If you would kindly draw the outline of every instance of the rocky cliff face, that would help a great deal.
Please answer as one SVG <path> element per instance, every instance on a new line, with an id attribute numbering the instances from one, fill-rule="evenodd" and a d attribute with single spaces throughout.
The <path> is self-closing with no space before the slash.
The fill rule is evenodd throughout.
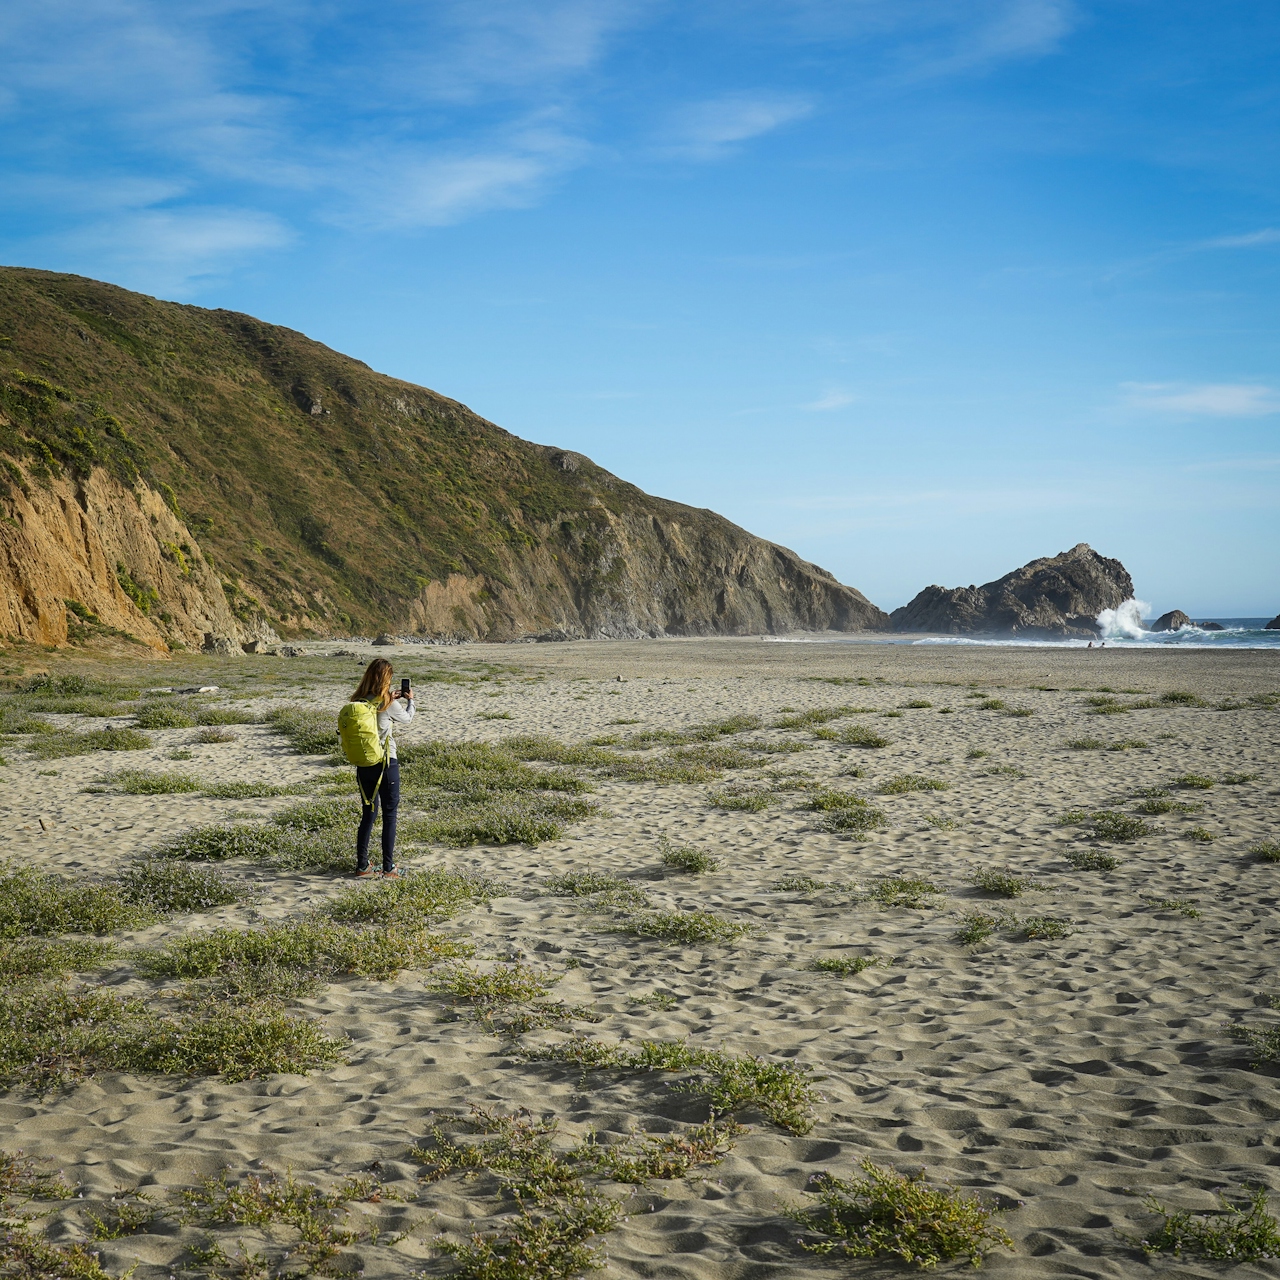
<path id="1" fill-rule="evenodd" d="M 67 475 L 35 477 L 10 460 L 10 492 L 3 505 L 8 516 L 0 525 L 0 634 L 50 646 L 116 633 L 162 652 L 171 647 L 228 647 L 252 639 L 278 639 L 263 619 L 241 620 L 233 616 L 216 574 L 200 552 L 191 533 L 156 492 L 143 483 L 128 488 L 100 467 L 79 478 Z"/>
<path id="2" fill-rule="evenodd" d="M 1102 557 L 1084 542 L 1057 556 L 1036 560 L 993 582 L 965 588 L 927 587 L 906 605 L 890 613 L 891 624 L 895 630 L 951 634 L 1009 633 L 1032 637 L 1097 636 L 1096 617 L 1105 609 L 1112 609 L 1133 596 L 1133 580 L 1119 561 Z"/>
<path id="3" fill-rule="evenodd" d="M 301 335 L 246 316 L 166 303 L 78 277 L 0 268 L 0 503 L 11 522 L 0 534 L 0 625 L 7 633 L 57 644 L 97 629 L 125 631 L 151 646 L 237 643 L 254 638 L 388 631 L 444 638 L 502 640 L 547 633 L 589 637 L 724 634 L 888 627 L 888 615 L 823 570 L 707 511 L 653 498 L 575 453 L 522 441 L 435 392 L 384 376 Z"/>

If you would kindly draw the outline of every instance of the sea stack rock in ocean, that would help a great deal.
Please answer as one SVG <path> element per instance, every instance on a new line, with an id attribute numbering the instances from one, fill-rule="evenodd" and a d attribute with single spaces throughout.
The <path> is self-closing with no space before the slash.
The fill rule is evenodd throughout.
<path id="1" fill-rule="evenodd" d="M 1192 624 L 1189 615 L 1179 610 L 1174 610 L 1164 614 L 1153 623 L 1150 630 L 1156 632 L 1177 631 Z"/>
<path id="2" fill-rule="evenodd" d="M 1106 609 L 1113 609 L 1134 595 L 1132 579 L 1120 561 L 1101 556 L 1084 542 L 1061 554 L 1036 560 L 991 583 L 963 588 L 927 587 L 906 605 L 890 613 L 893 630 L 952 634 L 1005 633 L 1040 637 L 1097 636 L 1096 616 Z"/>
<path id="3" fill-rule="evenodd" d="M 1267 623 L 1265 629 L 1274 630 L 1280 630 L 1280 615 L 1278 615 Z"/>

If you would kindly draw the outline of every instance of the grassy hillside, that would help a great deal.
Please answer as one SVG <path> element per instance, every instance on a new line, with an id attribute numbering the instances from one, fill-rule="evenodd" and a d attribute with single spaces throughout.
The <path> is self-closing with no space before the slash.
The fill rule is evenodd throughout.
<path id="1" fill-rule="evenodd" d="M 498 592 L 520 590 L 534 620 L 583 606 L 580 596 L 628 573 L 620 557 L 604 554 L 611 527 L 670 522 L 730 540 L 751 538 L 721 518 L 650 497 L 583 458 L 520 440 L 435 392 L 378 373 L 295 332 L 239 314 L 163 302 L 90 279 L 5 267 L 0 270 L 0 416 L 0 451 L 30 467 L 83 473 L 101 466 L 128 483 L 140 475 L 180 513 L 221 576 L 233 610 L 250 611 L 255 599 L 285 631 L 361 631 L 408 624 L 414 600 L 455 573 L 483 583 L 474 593 L 477 609 Z M 564 569 L 546 584 L 529 568 L 535 561 Z M 7 485 L 22 483 L 22 476 L 7 463 Z"/>

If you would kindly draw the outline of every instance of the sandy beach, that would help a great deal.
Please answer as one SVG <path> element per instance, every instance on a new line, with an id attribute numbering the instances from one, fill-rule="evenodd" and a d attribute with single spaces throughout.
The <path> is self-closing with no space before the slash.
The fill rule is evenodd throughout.
<path id="1" fill-rule="evenodd" d="M 1144 1196 L 1199 1213 L 1257 1183 L 1280 1192 L 1280 1098 L 1274 1066 L 1255 1069 L 1226 1024 L 1275 1025 L 1278 864 L 1257 861 L 1248 851 L 1277 837 L 1280 657 L 1275 651 L 1140 651 L 819 643 L 746 639 L 390 648 L 324 643 L 304 657 L 181 658 L 129 667 L 49 658 L 51 669 L 151 686 L 219 686 L 205 701 L 261 714 L 286 705 L 338 710 L 370 655 L 384 653 L 419 683 L 420 713 L 400 744 L 542 736 L 655 758 L 665 746 L 628 747 L 628 736 L 752 716 L 758 724 L 716 738 L 751 758 L 705 783 L 636 781 L 580 767 L 602 811 L 536 847 L 403 844 L 403 869 L 458 868 L 501 881 L 503 892 L 438 926 L 475 947 L 474 967 L 518 962 L 549 974 L 552 996 L 591 1015 L 506 1040 L 481 1022 L 453 1019 L 431 971 L 334 982 L 292 1006 L 349 1043 L 344 1063 L 310 1073 L 243 1080 L 104 1073 L 44 1098 L 14 1090 L 0 1099 L 5 1148 L 49 1160 L 86 1191 L 47 1220 L 55 1241 L 87 1238 L 86 1206 L 138 1187 L 159 1204 L 207 1176 L 285 1173 L 322 1186 L 374 1171 L 388 1192 L 349 1211 L 386 1234 L 345 1247 L 332 1268 L 374 1277 L 451 1273 L 433 1238 L 493 1229 L 510 1209 L 483 1179 L 426 1181 L 410 1147 L 474 1107 L 557 1119 L 563 1141 L 665 1132 L 707 1120 L 707 1103 L 658 1072 L 591 1071 L 521 1053 L 583 1037 L 611 1044 L 658 1039 L 812 1068 L 819 1096 L 808 1133 L 789 1132 L 747 1107 L 731 1152 L 686 1177 L 611 1188 L 627 1217 L 596 1241 L 611 1276 L 733 1280 L 900 1272 L 898 1264 L 826 1261 L 802 1251 L 786 1213 L 817 1171 L 853 1176 L 864 1159 L 982 1192 L 1000 1205 L 1015 1250 L 994 1249 L 984 1270 L 997 1277 L 1221 1276 L 1221 1264 L 1164 1256 L 1149 1261 L 1132 1242 L 1153 1224 Z M 103 779 L 119 768 L 190 772 L 213 784 L 250 778 L 319 789 L 351 772 L 295 750 L 269 723 L 234 725 L 231 742 L 199 744 L 190 728 L 152 730 L 148 749 L 38 760 L 7 738 L 0 796 L 11 861 L 78 877 L 109 877 L 194 826 L 279 813 L 299 799 L 120 794 Z M 73 980 L 160 1002 L 171 983 L 140 975 L 129 952 L 214 927 L 294 919 L 350 886 L 350 878 L 230 861 L 223 869 L 255 886 L 253 900 L 124 933 L 116 961 Z M 707 911 L 751 930 L 730 942 L 688 945 L 618 931 L 626 913 L 547 890 L 546 878 L 589 870 L 626 879 L 659 911 Z M 155 1280 L 193 1269 L 190 1252 L 209 1232 L 173 1218 L 96 1245 L 107 1271 Z M 1140 791 L 1160 790 L 1192 809 L 1145 816 L 1149 833 L 1124 842 L 1093 837 L 1088 813 L 1139 815 Z M 864 833 L 826 830 L 813 795 L 857 795 L 884 817 Z M 272 1276 L 291 1238 L 279 1228 L 225 1227 L 217 1239 L 265 1255 Z M 930 881 L 937 889 L 919 906 L 888 906 L 876 887 L 901 877 Z M 1004 899 L 972 881 L 985 870 L 1009 871 L 1040 886 Z M 663 866 L 672 845 L 703 851 L 718 865 L 698 875 Z M 996 921 L 986 940 L 966 946 L 955 935 L 975 912 Z M 809 968 L 813 961 L 865 957 L 876 963 L 848 975 Z M 1110 853 L 1112 870 L 1076 867 L 1068 854 Z M 1280 1276 L 1280 1261 L 1235 1266 L 1233 1276 Z M 888 740 L 879 748 L 840 739 L 855 724 Z M 1027 919 L 1048 917 L 1064 937 L 1027 937 Z M 52 714 L 59 729 L 100 728 L 102 721 Z M 724 796 L 762 796 L 759 810 L 724 808 Z"/>

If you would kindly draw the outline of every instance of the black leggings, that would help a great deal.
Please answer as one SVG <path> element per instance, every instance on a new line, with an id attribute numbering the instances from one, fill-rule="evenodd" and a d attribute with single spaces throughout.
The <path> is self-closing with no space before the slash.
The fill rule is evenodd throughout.
<path id="1" fill-rule="evenodd" d="M 381 800 L 382 818 L 381 842 L 383 871 L 388 872 L 394 868 L 394 852 L 398 807 L 400 795 L 400 782 L 398 761 L 393 759 L 386 763 L 385 772 L 382 765 L 356 768 L 357 777 L 361 791 L 362 814 L 357 837 L 357 872 L 368 869 L 370 838 Z M 365 803 L 365 797 L 371 797 L 372 803 Z"/>

